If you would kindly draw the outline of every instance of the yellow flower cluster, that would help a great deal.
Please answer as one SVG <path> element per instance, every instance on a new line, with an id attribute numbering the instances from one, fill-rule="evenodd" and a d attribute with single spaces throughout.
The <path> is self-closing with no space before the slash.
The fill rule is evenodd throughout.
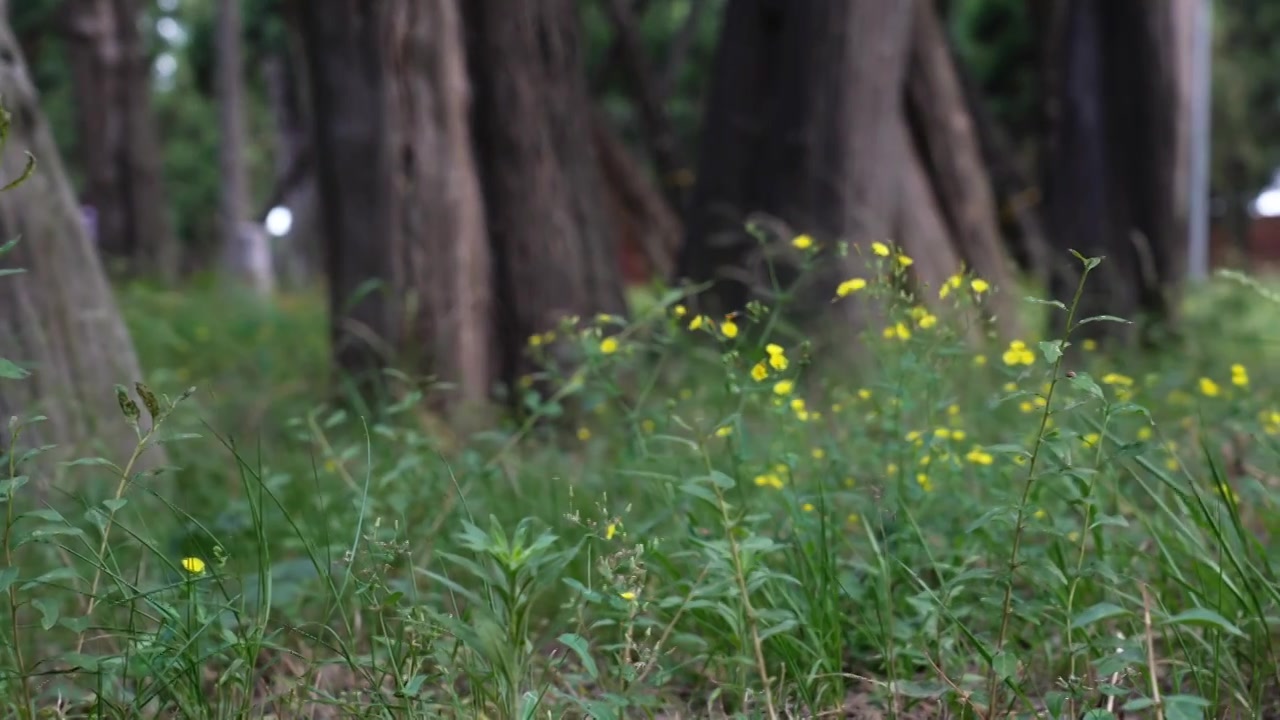
<path id="1" fill-rule="evenodd" d="M 1244 388 L 1248 387 L 1249 381 L 1247 370 L 1243 365 L 1237 363 L 1231 366 L 1231 381 L 1233 385 Z"/>
<path id="2" fill-rule="evenodd" d="M 1022 340 L 1014 340 L 1010 344 L 1008 349 L 1003 353 L 1002 359 L 1007 366 L 1030 365 L 1035 362 L 1035 355 L 1026 345 Z"/>

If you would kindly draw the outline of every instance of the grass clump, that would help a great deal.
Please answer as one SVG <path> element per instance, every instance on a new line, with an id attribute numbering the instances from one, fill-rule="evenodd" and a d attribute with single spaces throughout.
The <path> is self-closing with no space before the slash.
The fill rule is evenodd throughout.
<path id="1" fill-rule="evenodd" d="M 0 694 L 9 714 L 78 717 L 827 717 L 1120 717 L 1123 712 L 1178 718 L 1268 715 L 1280 675 L 1270 636 L 1280 601 L 1273 549 L 1280 403 L 1261 375 L 1269 349 L 1233 335 L 1204 307 L 1239 297 L 1216 287 L 1188 312 L 1192 352 L 1140 359 L 1097 345 L 1088 331 L 1117 318 L 1076 318 L 1071 305 L 1040 303 L 1050 314 L 1046 339 L 987 340 L 981 310 L 994 287 L 967 275 L 910 295 L 899 281 L 912 263 L 894 247 L 876 244 L 863 274 L 834 286 L 832 303 L 871 301 L 884 309 L 883 321 L 858 333 L 856 372 L 828 361 L 838 350 L 798 334 L 783 315 L 791 289 L 724 319 L 694 314 L 678 292 L 653 297 L 633 320 L 582 317 L 529 340 L 533 358 L 552 340 L 575 342 L 583 362 L 569 370 L 546 364 L 516 387 L 521 413 L 474 437 L 453 438 L 424 417 L 421 392 L 407 391 L 384 415 L 365 417 L 316 402 L 325 390 L 324 320 L 317 297 L 288 298 L 273 308 L 240 299 L 234 313 L 214 289 L 176 298 L 131 288 L 124 303 L 155 389 L 121 390 L 122 422 L 137 423 L 140 451 L 164 441 L 176 469 L 138 475 L 122 459 L 82 460 L 46 506 L 24 493 L 26 455 L 5 455 Z M 822 251 L 813 241 L 795 246 L 812 266 Z"/>

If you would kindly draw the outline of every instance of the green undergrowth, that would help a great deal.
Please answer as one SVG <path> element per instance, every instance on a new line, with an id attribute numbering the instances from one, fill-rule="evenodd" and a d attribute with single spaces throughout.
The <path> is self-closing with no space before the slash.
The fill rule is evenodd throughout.
<path id="1" fill-rule="evenodd" d="M 910 260 L 878 246 L 863 277 L 846 279 L 831 302 L 878 298 L 889 314 L 856 337 L 857 370 L 842 370 L 831 342 L 795 336 L 780 316 L 790 292 L 728 318 L 695 316 L 679 293 L 648 295 L 632 319 L 578 318 L 529 340 L 529 351 L 549 364 L 515 388 L 521 413 L 483 432 L 460 438 L 427 415 L 421 394 L 405 393 L 384 417 L 367 417 L 323 403 L 330 384 L 322 297 L 304 294 L 264 302 L 206 287 L 179 294 L 127 287 L 120 297 L 149 378 L 122 398 L 122 422 L 137 422 L 142 447 L 163 443 L 171 469 L 136 474 L 125 458 L 82 459 L 42 504 L 21 456 L 5 456 L 0 683 L 7 714 L 115 717 L 598 717 L 1006 717 L 1100 718 L 1157 711 L 1167 718 L 1268 716 L 1280 676 L 1271 638 L 1280 604 L 1275 547 L 1280 399 L 1275 396 L 1275 306 L 1257 287 L 1226 279 L 1194 291 L 1185 311 L 1186 347 L 1144 356 L 1082 339 L 1100 319 L 1075 317 L 1069 305 L 1029 303 L 1047 322 L 1044 338 L 968 343 L 993 287 L 961 276 L 917 299 L 895 289 Z M 574 368 L 550 366 L 554 342 L 578 349 Z"/>

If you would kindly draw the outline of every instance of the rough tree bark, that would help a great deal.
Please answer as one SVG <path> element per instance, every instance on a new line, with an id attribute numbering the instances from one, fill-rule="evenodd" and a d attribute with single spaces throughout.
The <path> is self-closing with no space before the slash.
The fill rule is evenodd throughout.
<path id="1" fill-rule="evenodd" d="M 470 0 L 462 4 L 468 30 L 470 65 L 475 91 L 474 131 L 498 280 L 496 289 L 505 378 L 512 379 L 523 370 L 520 349 L 529 335 L 555 328 L 566 315 L 588 317 L 597 312 L 621 313 L 625 306 L 603 192 L 599 165 L 590 139 L 591 106 L 582 62 L 574 0 L 545 0 L 511 3 L 501 0 Z"/>
<path id="2" fill-rule="evenodd" d="M 496 365 L 492 358 L 491 266 L 483 206 L 468 123 L 469 95 L 461 27 L 455 4 L 398 0 L 372 4 L 357 0 L 312 1 L 299 15 L 308 58 L 315 146 L 325 151 L 316 155 L 328 271 L 335 365 L 368 389 L 383 368 L 404 363 L 455 384 L 457 391 L 446 398 L 458 402 L 482 402 L 494 378 Z"/>
<path id="3" fill-rule="evenodd" d="M 1050 146 L 1045 171 L 1048 229 L 1060 254 L 1072 247 L 1087 255 L 1107 257 L 1087 287 L 1081 310 L 1084 316 L 1108 314 L 1146 321 L 1134 327 L 1153 331 L 1172 318 L 1174 294 L 1184 273 L 1185 245 L 1184 170 L 1187 152 L 1178 111 L 1184 108 L 1185 82 L 1177 76 L 1186 66 L 1176 61 L 1178 3 L 1151 3 L 1138 0 L 1066 0 L 1055 17 L 1062 25 L 1049 35 L 1057 38 L 1053 88 L 1059 93 L 1052 103 Z M 1089 334 L 1134 337 L 1128 327 L 1110 323 L 1093 323 L 1083 327 Z M 1057 297 L 1069 299 L 1075 282 L 1058 282 Z M 1154 339 L 1150 332 L 1142 332 L 1143 339 Z"/>
<path id="4" fill-rule="evenodd" d="M 15 249 L 0 257 L 0 268 L 25 268 L 25 273 L 0 277 L 0 355 L 32 371 L 24 380 L 0 379 L 0 417 L 46 415 L 49 420 L 28 427 L 23 433 L 23 445 L 59 444 L 59 455 L 100 455 L 116 460 L 127 459 L 137 440 L 116 403 L 113 384 L 130 384 L 142 378 L 132 343 L 117 308 L 97 254 L 88 237 L 77 204 L 19 48 L 6 20 L 6 2 L 0 0 L 0 94 L 12 116 L 11 136 L 0 159 L 0 171 L 7 182 L 25 167 L 24 150 L 38 157 L 38 170 L 24 185 L 0 195 L 0 238 L 21 238 Z M 163 450 L 155 447 L 149 453 L 150 462 L 163 462 Z"/>
<path id="5" fill-rule="evenodd" d="M 95 209 L 98 247 L 108 261 L 121 263 L 128 272 L 153 274 L 169 282 L 177 279 L 179 251 L 165 197 L 159 142 L 150 103 L 150 73 L 138 27 L 140 16 L 137 0 L 74 0 L 64 5 L 64 34 L 68 42 L 69 60 L 77 104 L 77 144 L 85 176 L 84 200 Z"/>
<path id="6" fill-rule="evenodd" d="M 221 190 L 219 213 L 219 224 L 226 268 L 233 277 L 246 283 L 260 294 L 270 294 L 274 284 L 271 253 L 265 234 L 258 227 L 250 227 L 248 170 L 245 161 L 244 103 L 240 0 L 218 0 L 216 24 L 216 63 L 219 140 L 218 159 Z"/>

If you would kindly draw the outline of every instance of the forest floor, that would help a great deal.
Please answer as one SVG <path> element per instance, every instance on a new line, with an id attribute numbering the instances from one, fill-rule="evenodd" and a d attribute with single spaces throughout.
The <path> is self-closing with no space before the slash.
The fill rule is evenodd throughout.
<path id="1" fill-rule="evenodd" d="M 8 602 L 0 624 L 6 716 L 36 706 L 59 716 L 140 717 L 776 718 L 1104 717 L 1267 717 L 1280 673 L 1272 639 L 1280 608 L 1275 539 L 1280 528 L 1280 411 L 1278 303 L 1262 289 L 1220 279 L 1193 292 L 1182 319 L 1185 341 L 1175 350 L 1144 354 L 1077 338 L 1093 325 L 1075 317 L 1069 344 L 1059 343 L 1068 312 L 1047 303 L 1029 303 L 1025 341 L 974 347 L 965 320 L 991 289 L 958 277 L 927 310 L 890 290 L 891 258 L 845 292 L 880 296 L 892 314 L 859 339 L 857 369 L 841 365 L 831 344 L 800 336 L 771 308 L 727 319 L 694 317 L 677 295 L 647 298 L 629 320 L 589 317 L 530 340 L 532 354 L 566 341 L 581 352 L 574 372 L 554 367 L 521 383 L 518 414 L 481 432 L 461 432 L 423 410 L 422 388 L 406 388 L 382 416 L 332 404 L 323 298 L 302 292 L 265 302 L 205 287 L 178 294 L 131 286 L 120 295 L 152 388 L 172 399 L 195 386 L 151 434 L 175 469 L 119 483 L 119 470 L 99 460 L 68 466 L 54 482 L 56 501 L 42 505 L 8 480 L 5 562 L 0 587 Z"/>

